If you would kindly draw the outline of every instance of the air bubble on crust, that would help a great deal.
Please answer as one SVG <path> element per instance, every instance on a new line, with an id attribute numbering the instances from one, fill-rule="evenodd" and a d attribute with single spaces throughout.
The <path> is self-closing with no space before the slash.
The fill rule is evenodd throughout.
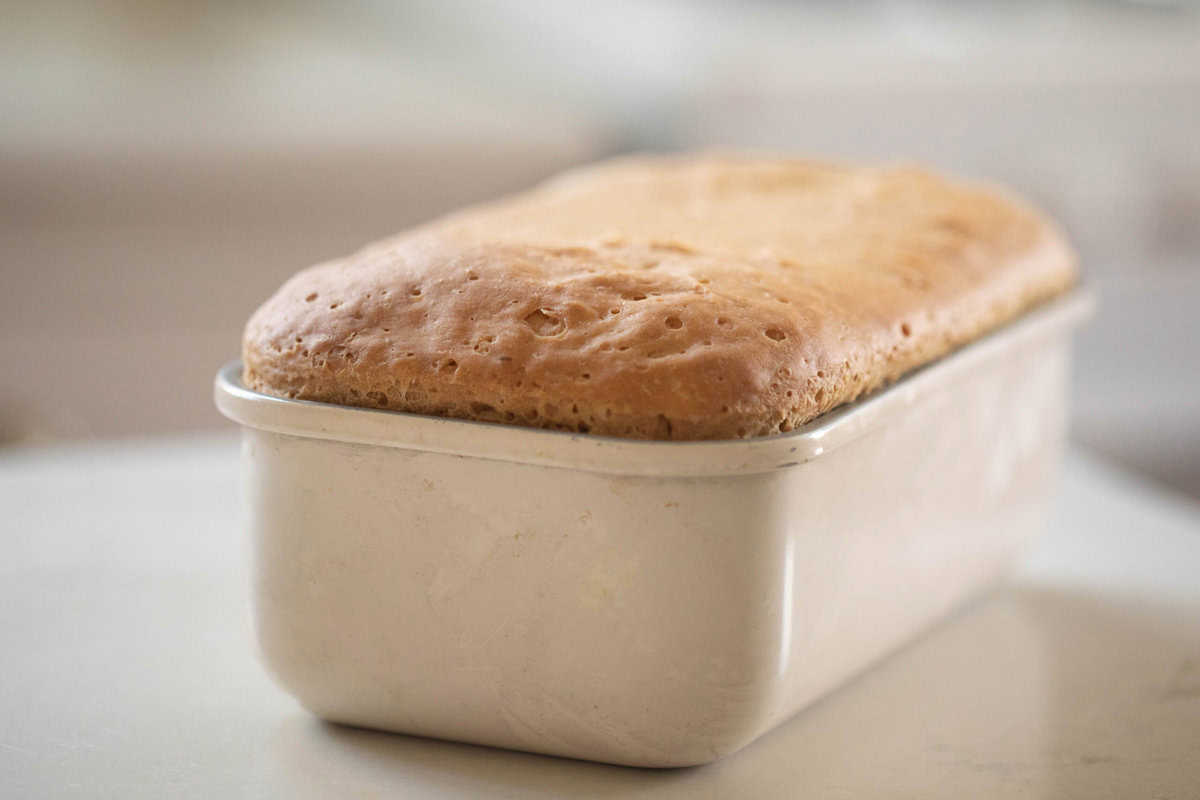
<path id="1" fill-rule="evenodd" d="M 666 327 L 675 330 L 682 328 L 684 324 L 682 320 L 677 316 L 672 315 L 667 317 L 665 320 Z"/>
<path id="2" fill-rule="evenodd" d="M 319 296 L 317 292 L 313 292 L 305 297 L 305 302 L 312 302 L 316 300 Z"/>
<path id="3" fill-rule="evenodd" d="M 764 330 L 764 335 L 775 341 L 782 341 L 788 337 L 782 330 L 772 327 Z"/>
<path id="4" fill-rule="evenodd" d="M 561 319 L 546 313 L 546 309 L 538 308 L 526 315 L 523 320 L 536 335 L 543 337 L 551 337 L 562 333 L 565 329 L 565 324 Z"/>

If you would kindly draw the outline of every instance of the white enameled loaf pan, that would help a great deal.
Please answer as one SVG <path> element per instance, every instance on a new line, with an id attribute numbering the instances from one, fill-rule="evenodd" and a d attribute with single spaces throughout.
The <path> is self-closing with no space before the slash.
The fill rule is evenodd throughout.
<path id="1" fill-rule="evenodd" d="M 702 764 L 737 750 L 884 655 L 1002 574 L 1043 521 L 1064 439 L 1070 332 L 1091 307 L 1079 290 L 875 394 L 826 415 L 797 432 L 753 440 L 667 443 L 622 440 L 279 399 L 244 389 L 238 363 L 223 368 L 215 382 L 221 412 L 244 426 L 244 457 L 255 559 L 254 604 L 261 651 L 277 681 L 315 715 L 354 725 L 629 765 L 666 766 Z"/>

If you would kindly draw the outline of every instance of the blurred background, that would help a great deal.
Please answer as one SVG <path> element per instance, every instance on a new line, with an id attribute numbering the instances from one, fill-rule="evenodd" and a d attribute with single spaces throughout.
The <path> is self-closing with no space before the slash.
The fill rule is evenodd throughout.
<path id="1" fill-rule="evenodd" d="M 1078 243 L 1102 310 L 1080 338 L 1072 429 L 1078 442 L 1200 499 L 1200 156 L 1200 8 L 1185 3 L 1063 2 L 964 4 L 648 0 L 635 4 L 512 0 L 212 3 L 158 0 L 15 4 L 0 2 L 0 445 L 227 428 L 212 406 L 209 386 L 216 367 L 235 356 L 245 317 L 292 272 L 465 203 L 524 187 L 569 165 L 632 150 L 743 147 L 833 158 L 924 161 L 955 173 L 1007 181 L 1065 222 Z"/>

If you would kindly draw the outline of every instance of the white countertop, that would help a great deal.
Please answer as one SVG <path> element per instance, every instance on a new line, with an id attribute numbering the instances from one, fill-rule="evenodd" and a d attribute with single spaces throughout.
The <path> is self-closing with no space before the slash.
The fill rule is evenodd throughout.
<path id="1" fill-rule="evenodd" d="M 660 771 L 623 768 L 342 728 L 317 722 L 272 685 L 255 659 L 247 605 L 246 543 L 241 532 L 235 439 L 227 436 L 0 452 L 3 559 L 0 563 L 0 796 L 7 798 L 106 797 L 555 797 L 566 796 L 705 797 L 1116 797 L 1193 798 L 1200 796 L 1200 507 L 1169 497 L 1078 452 L 1069 458 L 1052 527 L 1013 583 L 995 591 L 740 753 L 708 767 Z"/>

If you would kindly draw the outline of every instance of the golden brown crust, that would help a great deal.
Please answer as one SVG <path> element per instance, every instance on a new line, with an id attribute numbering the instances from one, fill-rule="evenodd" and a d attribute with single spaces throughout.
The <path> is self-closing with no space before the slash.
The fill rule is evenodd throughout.
<path id="1" fill-rule="evenodd" d="M 623 160 L 566 174 L 526 194 L 447 217 L 338 261 L 304 270 L 285 284 L 248 322 L 243 342 L 244 380 L 250 388 L 281 396 L 636 438 L 717 440 L 787 431 L 993 329 L 1076 282 L 1075 257 L 1059 233 L 1035 212 L 994 192 L 947 181 L 916 169 L 839 167 L 791 161 L 704 157 Z"/>

